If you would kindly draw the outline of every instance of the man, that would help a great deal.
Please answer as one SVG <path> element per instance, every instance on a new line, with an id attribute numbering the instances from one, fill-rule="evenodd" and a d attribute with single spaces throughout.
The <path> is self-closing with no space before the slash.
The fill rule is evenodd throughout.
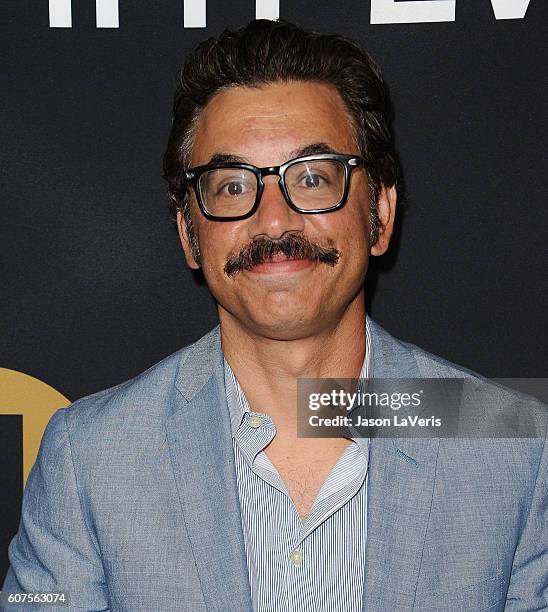
<path id="1" fill-rule="evenodd" d="M 184 65 L 164 167 L 182 245 L 189 267 L 201 270 L 218 306 L 220 326 L 132 380 L 79 401 L 51 418 L 26 489 L 20 530 L 10 545 L 10 568 L 3 589 L 8 592 L 67 592 L 71 609 L 124 611 L 363 610 L 370 611 L 548 610 L 548 554 L 546 548 L 546 419 L 535 413 L 543 438 L 492 440 L 421 438 L 306 438 L 297 436 L 297 380 L 304 378 L 474 377 L 471 373 L 394 338 L 365 315 L 363 286 L 370 255 L 381 255 L 388 249 L 396 212 L 398 174 L 388 121 L 386 88 L 373 61 L 353 43 L 341 37 L 307 33 L 290 24 L 258 20 L 238 32 L 226 32 L 201 44 Z"/>

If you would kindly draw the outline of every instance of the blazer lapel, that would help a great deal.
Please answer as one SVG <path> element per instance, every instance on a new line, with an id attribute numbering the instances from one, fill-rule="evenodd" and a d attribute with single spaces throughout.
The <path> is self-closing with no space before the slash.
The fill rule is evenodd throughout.
<path id="1" fill-rule="evenodd" d="M 184 519 L 198 570 L 207 610 L 223 612 L 241 612 L 252 609 L 251 597 L 236 478 L 229 415 L 224 388 L 223 365 L 218 327 L 191 347 L 179 367 L 176 384 L 180 394 L 176 408 L 166 422 L 167 439 Z"/>
<path id="2" fill-rule="evenodd" d="M 384 612 L 388 610 L 408 611 L 413 608 L 433 494 L 439 439 L 427 438 L 373 438 L 370 445 L 370 458 L 368 470 L 368 520 L 363 605 L 363 610 L 369 612 Z M 421 376 L 412 352 L 406 345 L 396 340 L 370 319 L 371 339 L 371 376 L 378 378 L 413 378 Z"/>

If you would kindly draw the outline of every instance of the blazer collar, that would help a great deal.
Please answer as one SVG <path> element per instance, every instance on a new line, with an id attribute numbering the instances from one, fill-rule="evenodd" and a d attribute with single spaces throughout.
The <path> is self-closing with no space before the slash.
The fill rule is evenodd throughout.
<path id="1" fill-rule="evenodd" d="M 370 332 L 371 330 L 371 376 L 378 378 L 413 378 L 420 377 L 420 373 L 418 365 L 410 345 L 395 338 L 390 334 L 380 325 L 368 317 Z"/>
<path id="2" fill-rule="evenodd" d="M 183 353 L 175 375 L 175 386 L 186 401 L 191 401 L 194 397 L 210 380 L 216 369 L 219 374 L 219 369 L 222 365 L 223 354 L 221 349 L 220 328 L 218 324 L 209 332 L 187 348 Z"/>

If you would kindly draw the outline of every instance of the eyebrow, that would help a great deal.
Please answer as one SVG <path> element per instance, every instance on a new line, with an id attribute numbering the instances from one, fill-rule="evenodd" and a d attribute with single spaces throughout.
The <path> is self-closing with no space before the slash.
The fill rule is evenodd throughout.
<path id="1" fill-rule="evenodd" d="M 310 144 L 298 149 L 294 150 L 289 153 L 289 159 L 311 155 L 329 153 L 336 154 L 337 152 L 327 144 L 323 142 L 318 142 Z M 213 154 L 207 165 L 225 163 L 238 163 L 251 164 L 248 158 L 232 154 L 218 152 Z"/>

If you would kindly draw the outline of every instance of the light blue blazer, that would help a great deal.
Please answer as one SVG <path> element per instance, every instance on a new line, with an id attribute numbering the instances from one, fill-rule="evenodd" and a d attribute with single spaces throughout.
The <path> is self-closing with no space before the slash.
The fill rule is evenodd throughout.
<path id="1" fill-rule="evenodd" d="M 215 329 L 192 345 L 185 347 L 130 381 L 80 400 L 56 413 L 49 423 L 25 489 L 21 524 L 9 547 L 10 567 L 2 589 L 7 592 L 68 592 L 70 599 L 68 610 L 127 612 L 244 612 L 252 610 L 236 480 L 228 408 L 226 403 L 219 329 Z M 518 612 L 548 610 L 548 453 L 546 449 L 546 415 L 540 410 L 535 417 L 543 437 L 499 439 L 375 438 L 371 440 L 368 479 L 368 527 L 363 605 L 364 612 Z M 372 340 L 372 377 L 464 377 L 470 373 L 420 349 L 395 339 L 370 319 Z M 19 609 L 40 610 L 37 605 Z"/>

